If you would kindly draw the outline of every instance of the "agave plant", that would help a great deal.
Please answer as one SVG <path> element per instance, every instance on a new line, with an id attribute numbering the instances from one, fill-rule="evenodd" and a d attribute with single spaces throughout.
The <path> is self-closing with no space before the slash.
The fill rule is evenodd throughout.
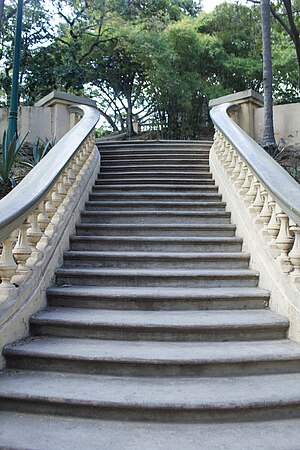
<path id="1" fill-rule="evenodd" d="M 28 132 L 21 142 L 16 133 L 12 140 L 8 143 L 6 130 L 3 135 L 2 144 L 2 150 L 0 154 L 0 183 L 5 186 L 14 187 L 16 184 L 16 180 L 13 176 L 12 171 L 13 166 L 21 149 L 24 142 L 28 134 Z"/>
<path id="2" fill-rule="evenodd" d="M 44 141 L 44 140 L 40 138 L 39 137 L 37 142 L 34 146 L 32 152 L 32 157 L 27 161 L 22 162 L 22 164 L 28 167 L 33 168 L 51 149 L 55 145 L 56 141 L 55 137 L 53 140 L 48 139 Z"/>

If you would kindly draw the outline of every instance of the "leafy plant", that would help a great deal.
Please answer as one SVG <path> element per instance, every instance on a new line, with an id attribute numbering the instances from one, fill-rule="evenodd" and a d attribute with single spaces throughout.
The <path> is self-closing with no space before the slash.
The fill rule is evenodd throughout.
<path id="1" fill-rule="evenodd" d="M 39 137 L 37 142 L 34 146 L 32 150 L 32 157 L 27 161 L 23 161 L 22 164 L 28 167 L 32 168 L 39 163 L 44 156 L 53 148 L 56 142 L 56 141 L 55 137 L 53 140 L 48 139 L 44 140 L 40 138 Z"/>
<path id="2" fill-rule="evenodd" d="M 278 145 L 271 145 L 266 148 L 264 147 L 267 152 L 268 152 L 271 157 L 277 161 L 280 156 L 285 149 L 285 147 L 281 147 Z"/>
<path id="3" fill-rule="evenodd" d="M 16 184 L 16 179 L 17 178 L 13 177 L 12 170 L 15 163 L 18 155 L 26 138 L 28 134 L 28 132 L 25 136 L 21 142 L 16 133 L 10 143 L 9 141 L 8 143 L 6 130 L 3 135 L 2 144 L 2 150 L 0 156 L 0 183 L 5 186 L 14 187 Z"/>

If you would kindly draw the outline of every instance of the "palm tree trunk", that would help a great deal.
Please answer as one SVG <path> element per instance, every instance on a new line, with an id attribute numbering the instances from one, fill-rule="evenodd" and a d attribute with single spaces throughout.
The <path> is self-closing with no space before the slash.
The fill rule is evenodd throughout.
<path id="1" fill-rule="evenodd" d="M 275 146 L 276 148 L 276 143 L 274 135 L 273 114 L 273 108 L 272 85 L 273 78 L 272 71 L 271 37 L 270 8 L 270 0 L 261 0 L 261 9 L 262 31 L 263 53 L 263 74 L 264 96 L 264 125 L 262 146 L 271 153 Z"/>

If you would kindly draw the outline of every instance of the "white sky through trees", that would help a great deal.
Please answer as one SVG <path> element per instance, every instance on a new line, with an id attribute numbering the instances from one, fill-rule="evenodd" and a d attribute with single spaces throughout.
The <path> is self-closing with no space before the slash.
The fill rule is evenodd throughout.
<path id="1" fill-rule="evenodd" d="M 223 1 L 225 0 L 203 0 L 202 2 L 204 11 L 207 12 L 208 12 L 212 11 L 215 7 L 215 6 L 225 2 Z M 247 0 L 239 0 L 239 3 L 244 4 L 248 3 L 245 1 Z M 229 3 L 235 2 L 233 1 L 227 0 L 228 2 Z"/>

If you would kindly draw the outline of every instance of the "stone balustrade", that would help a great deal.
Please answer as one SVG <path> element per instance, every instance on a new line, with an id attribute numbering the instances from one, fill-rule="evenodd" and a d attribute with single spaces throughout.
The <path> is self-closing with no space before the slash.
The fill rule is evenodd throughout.
<path id="1" fill-rule="evenodd" d="M 77 202 L 95 167 L 95 162 L 99 164 L 99 154 L 95 145 L 94 128 L 100 115 L 97 110 L 88 106 L 79 106 L 76 111 L 81 111 L 83 118 L 75 125 L 25 178 L 16 188 L 0 201 L 0 241 L 3 247 L 0 262 L 0 311 L 21 295 L 23 286 L 36 279 L 35 272 L 47 271 L 47 266 L 49 262 L 45 256 L 50 254 L 54 239 L 56 244 L 67 225 L 66 216 L 72 205 Z M 74 106 L 69 112 L 74 115 Z"/>
<path id="2" fill-rule="evenodd" d="M 289 208 L 282 208 L 276 201 L 272 193 L 254 173 L 252 169 L 241 156 L 238 151 L 217 127 L 212 150 L 216 155 L 226 175 L 232 186 L 237 192 L 241 200 L 247 207 L 250 222 L 256 229 L 268 246 L 272 255 L 290 281 L 300 287 L 300 216 L 297 224 L 289 215 Z"/>
<path id="3" fill-rule="evenodd" d="M 258 269 L 261 274 L 262 287 L 269 289 L 271 293 L 271 308 L 287 316 L 291 322 L 291 337 L 300 341 L 300 298 L 299 294 L 300 282 L 300 186 L 270 155 L 255 142 L 229 117 L 231 107 L 237 107 L 229 104 L 223 104 L 212 109 L 211 114 L 215 127 L 214 141 L 210 155 L 211 169 L 222 194 L 232 215 L 233 222 L 237 224 L 237 231 L 244 240 L 244 248 L 251 253 L 251 264 L 254 269 Z"/>

